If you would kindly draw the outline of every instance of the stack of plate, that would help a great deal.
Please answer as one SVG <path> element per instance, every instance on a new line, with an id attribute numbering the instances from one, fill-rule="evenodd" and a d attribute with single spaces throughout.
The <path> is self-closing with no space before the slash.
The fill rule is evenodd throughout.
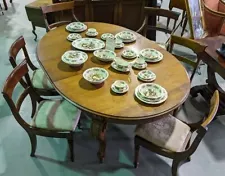
<path id="1" fill-rule="evenodd" d="M 130 43 L 136 41 L 136 36 L 133 32 L 129 31 L 123 31 L 115 35 L 115 37 L 122 40 L 124 44 L 125 43 Z"/>
<path id="2" fill-rule="evenodd" d="M 146 62 L 153 62 L 153 63 L 161 61 L 163 58 L 163 54 L 160 52 L 154 49 L 150 48 L 147 48 L 140 51 L 140 57 L 144 58 Z"/>
<path id="3" fill-rule="evenodd" d="M 166 90 L 161 86 L 157 84 L 151 83 L 144 83 L 140 85 L 135 89 L 135 96 L 141 101 L 147 104 L 159 104 L 164 102 L 168 98 L 168 94 Z"/>
<path id="4" fill-rule="evenodd" d="M 140 71 L 138 74 L 138 78 L 142 81 L 147 82 L 151 82 L 155 80 L 156 78 L 155 72 L 154 74 L 152 71 L 148 70 L 142 70 L 144 71 Z"/>
<path id="5" fill-rule="evenodd" d="M 82 32 L 86 30 L 87 28 L 87 27 L 84 23 L 78 22 L 73 22 L 71 23 L 66 26 L 66 30 L 68 30 L 70 32 Z"/>

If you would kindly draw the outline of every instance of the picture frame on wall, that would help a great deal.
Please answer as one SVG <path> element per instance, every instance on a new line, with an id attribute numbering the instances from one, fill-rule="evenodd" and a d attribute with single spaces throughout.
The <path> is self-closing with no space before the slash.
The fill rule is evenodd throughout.
<path id="1" fill-rule="evenodd" d="M 190 38 L 195 39 L 200 39 L 204 37 L 205 36 L 204 23 L 202 9 L 202 5 L 201 0 L 185 0 L 185 4 L 186 8 L 187 16 L 190 28 Z"/>

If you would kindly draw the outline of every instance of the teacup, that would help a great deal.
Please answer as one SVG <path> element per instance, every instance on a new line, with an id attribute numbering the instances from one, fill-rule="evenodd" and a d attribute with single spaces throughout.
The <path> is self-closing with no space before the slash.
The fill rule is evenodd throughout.
<path id="1" fill-rule="evenodd" d="M 145 64 L 146 63 L 144 58 L 139 58 L 141 57 L 137 58 L 135 61 L 135 64 L 141 66 Z"/>
<path id="2" fill-rule="evenodd" d="M 90 34 L 94 34 L 98 31 L 94 28 L 89 28 L 87 32 Z"/>
<path id="3" fill-rule="evenodd" d="M 120 90 L 118 91 L 122 91 L 127 87 L 127 83 L 125 81 L 121 80 L 116 80 L 118 81 L 115 81 L 114 85 L 116 89 Z"/>
<path id="4" fill-rule="evenodd" d="M 117 45 L 120 45 L 124 42 L 120 39 L 116 38 L 115 41 L 116 46 Z"/>
<path id="5" fill-rule="evenodd" d="M 117 57 L 115 60 L 115 62 L 118 67 L 119 68 L 123 69 L 127 69 L 129 65 L 129 62 L 126 61 L 122 59 Z"/>

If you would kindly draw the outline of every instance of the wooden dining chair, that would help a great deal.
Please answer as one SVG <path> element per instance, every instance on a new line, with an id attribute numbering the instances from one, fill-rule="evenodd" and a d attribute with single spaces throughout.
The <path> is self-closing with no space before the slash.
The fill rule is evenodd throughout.
<path id="1" fill-rule="evenodd" d="M 43 6 L 41 7 L 44 18 L 44 20 L 46 27 L 47 32 L 54 28 L 58 27 L 62 25 L 68 24 L 73 21 L 78 21 L 78 20 L 74 14 L 74 2 L 72 1 L 68 1 L 70 2 L 66 2 L 51 4 L 52 5 Z M 64 20 L 64 18 L 66 18 L 66 12 L 70 11 L 68 12 L 70 12 L 67 16 L 69 16 L 70 20 Z M 51 15 L 51 17 L 50 19 L 48 15 Z M 48 20 L 51 19 L 51 21 Z"/>
<path id="2" fill-rule="evenodd" d="M 20 36 L 11 46 L 9 52 L 9 60 L 13 68 L 15 68 L 17 65 L 17 56 L 20 51 L 23 51 L 24 57 L 24 59 L 26 59 L 28 64 L 30 68 L 33 72 L 31 80 L 33 88 L 39 95 L 44 96 L 51 96 L 58 95 L 58 93 L 54 88 L 52 84 L 42 69 L 34 66 L 31 61 L 26 48 L 26 44 L 24 39 L 23 36 Z M 21 81 L 22 86 L 27 84 L 23 81 Z"/>
<path id="3" fill-rule="evenodd" d="M 200 60 L 200 56 L 205 50 L 205 49 L 207 46 L 201 44 L 194 40 L 177 36 L 173 35 L 171 35 L 170 42 L 168 49 L 168 51 L 174 55 L 178 60 L 185 63 L 189 65 L 193 68 L 193 70 L 191 74 L 190 78 L 191 82 L 199 65 Z M 185 47 L 190 49 L 196 54 L 197 58 L 195 60 L 187 58 L 181 55 L 176 54 L 173 52 L 174 46 L 175 45 L 177 45 Z"/>
<path id="4" fill-rule="evenodd" d="M 31 145 L 31 157 L 35 156 L 35 154 L 37 143 L 36 135 L 48 137 L 63 138 L 67 138 L 70 149 L 71 155 L 71 161 L 75 160 L 74 159 L 73 148 L 73 138 L 75 129 L 79 121 L 81 111 L 67 101 L 62 99 L 46 100 L 38 96 L 31 85 L 31 81 L 28 74 L 28 70 L 27 61 L 23 60 L 11 73 L 8 77 L 3 87 L 2 93 L 12 112 L 16 120 L 22 127 L 27 133 L 30 139 Z M 31 117 L 32 119 L 31 123 L 26 122 L 22 117 L 20 113 L 20 108 L 25 98 L 29 95 L 31 99 L 32 111 Z M 13 101 L 12 96 L 15 88 L 18 82 L 25 78 L 27 85 L 24 87 L 25 89 L 20 95 L 16 103 Z M 38 102 L 38 108 L 36 107 Z"/>
<path id="5" fill-rule="evenodd" d="M 169 10 L 173 10 L 173 8 L 175 8 L 183 11 L 182 14 L 181 23 L 180 23 L 182 27 L 182 30 L 181 35 L 182 37 L 186 28 L 188 20 L 187 22 L 186 10 L 185 1 L 186 0 L 170 0 L 169 5 Z"/>
<path id="6" fill-rule="evenodd" d="M 5 10 L 8 10 L 8 6 L 6 0 L 3 0 L 3 5 L 4 3 Z M 12 3 L 12 0 L 10 0 L 10 3 Z"/>
<path id="7" fill-rule="evenodd" d="M 177 20 L 178 20 L 180 13 L 177 12 L 164 9 L 150 7 L 146 7 L 144 8 L 145 14 L 145 18 L 143 23 L 140 28 L 135 32 L 137 32 L 141 34 L 146 37 L 147 33 L 149 30 L 160 31 L 170 35 L 174 33 L 176 29 Z M 148 25 L 148 18 L 151 17 L 155 17 L 153 16 L 158 16 L 165 17 L 167 18 L 167 22 L 166 26 L 157 26 L 159 25 L 154 26 Z M 159 43 L 160 46 L 166 49 L 167 49 L 168 45 L 168 43 L 169 39 L 164 43 Z M 169 28 L 169 21 L 170 19 L 174 20 L 173 27 L 171 28 Z"/>
<path id="8" fill-rule="evenodd" d="M 216 115 L 218 109 L 219 103 L 219 92 L 216 90 L 212 98 L 211 97 L 210 109 L 208 117 L 203 119 L 197 123 L 193 124 L 187 124 L 184 122 L 169 114 L 164 116 L 160 119 L 147 124 L 137 125 L 135 132 L 135 137 L 134 141 L 135 147 L 135 154 L 134 163 L 135 169 L 138 165 L 138 159 L 140 147 L 141 146 L 154 152 L 160 155 L 173 159 L 172 170 L 172 175 L 177 176 L 177 170 L 179 166 L 182 161 L 190 161 L 190 157 L 196 150 L 199 144 L 205 135 L 207 131 L 207 127 Z M 194 139 L 192 141 L 192 135 Z"/>

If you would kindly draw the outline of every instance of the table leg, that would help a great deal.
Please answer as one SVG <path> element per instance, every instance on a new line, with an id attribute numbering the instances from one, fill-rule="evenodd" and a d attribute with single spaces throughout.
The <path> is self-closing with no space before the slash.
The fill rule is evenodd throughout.
<path id="1" fill-rule="evenodd" d="M 35 31 L 36 29 L 35 25 L 32 23 L 32 32 L 35 36 L 34 40 L 37 41 L 37 35 Z"/>
<path id="2" fill-rule="evenodd" d="M 92 119 L 91 129 L 91 133 L 93 137 L 97 138 L 99 141 L 99 150 L 97 154 L 100 163 L 103 163 L 105 156 L 106 143 L 105 136 L 106 131 L 107 123 L 104 119 Z"/>
<path id="3" fill-rule="evenodd" d="M 192 97 L 197 97 L 198 93 L 200 93 L 209 104 L 210 102 L 210 100 L 215 90 L 219 90 L 220 96 L 220 103 L 217 115 L 225 115 L 225 92 L 220 87 L 217 82 L 215 75 L 215 72 L 210 69 L 210 67 L 207 68 L 207 72 L 208 78 L 206 82 L 208 83 L 205 85 L 203 85 L 192 87 L 190 93 Z"/>
<path id="4" fill-rule="evenodd" d="M 3 5 L 4 3 L 5 10 L 8 10 L 8 6 L 7 5 L 6 0 L 3 0 Z"/>
<path id="5" fill-rule="evenodd" d="M 149 30 L 147 33 L 147 38 L 151 40 L 156 41 L 156 31 L 152 30 Z M 156 26 L 157 21 L 156 16 L 151 16 L 153 17 L 149 17 L 148 22 L 149 25 Z M 157 0 L 148 0 L 148 7 L 156 7 L 157 5 Z"/>

